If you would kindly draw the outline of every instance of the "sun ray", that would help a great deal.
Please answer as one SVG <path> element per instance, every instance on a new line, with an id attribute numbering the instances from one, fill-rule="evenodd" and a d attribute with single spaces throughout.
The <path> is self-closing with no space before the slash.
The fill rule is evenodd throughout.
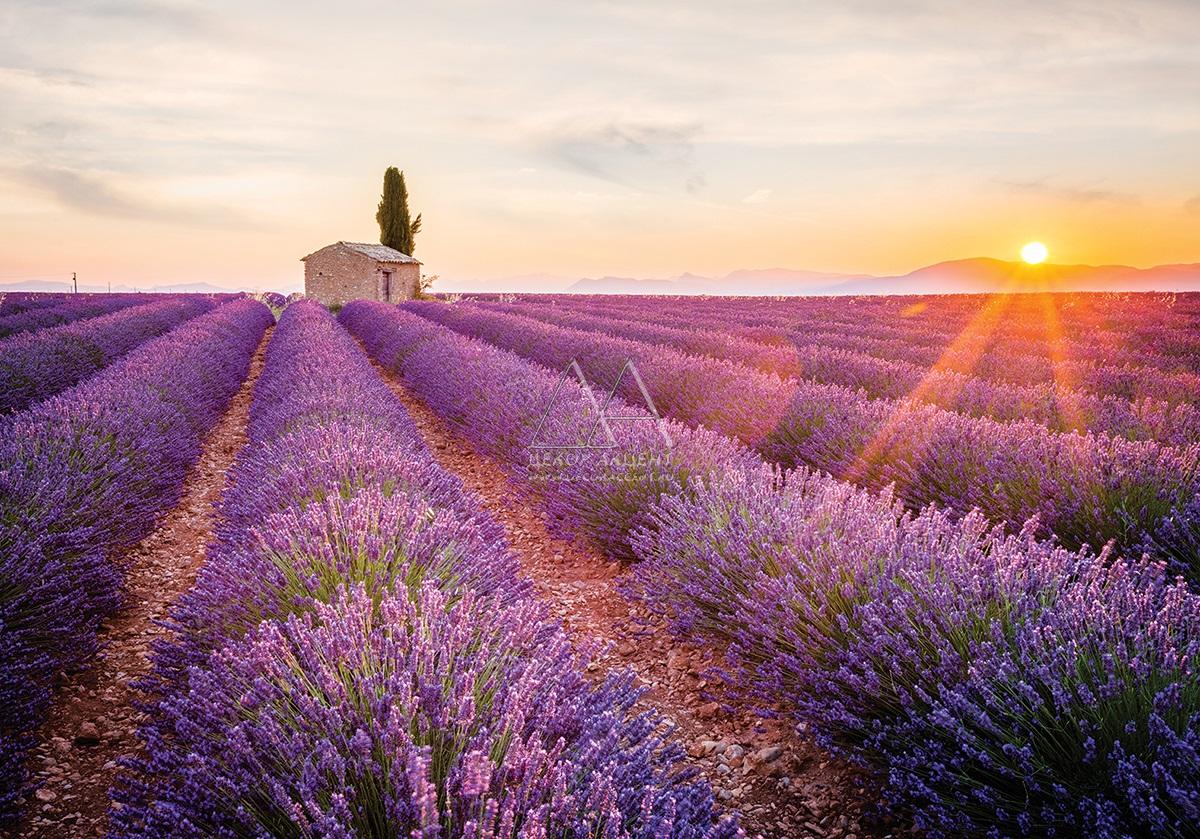
<path id="1" fill-rule="evenodd" d="M 849 470 L 845 478 L 856 483 L 867 478 L 875 464 L 888 457 L 901 442 L 894 438 L 909 410 L 922 403 L 940 378 L 939 373 L 953 368 L 969 374 L 987 348 L 987 338 L 993 334 L 1011 308 L 1014 300 L 1012 292 L 1016 288 L 1009 288 L 990 297 L 959 334 L 946 348 L 915 388 L 903 399 L 899 401 L 896 408 L 864 448 Z M 965 355 L 967 359 L 966 369 L 959 362 L 951 363 L 949 359 L 957 359 Z"/>

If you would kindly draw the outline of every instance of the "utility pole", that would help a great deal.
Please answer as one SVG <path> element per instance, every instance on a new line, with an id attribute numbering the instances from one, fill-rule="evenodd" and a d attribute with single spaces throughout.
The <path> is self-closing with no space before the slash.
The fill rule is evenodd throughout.
<path id="1" fill-rule="evenodd" d="M 78 293 L 77 282 L 77 277 L 76 272 L 72 272 L 73 293 Z"/>

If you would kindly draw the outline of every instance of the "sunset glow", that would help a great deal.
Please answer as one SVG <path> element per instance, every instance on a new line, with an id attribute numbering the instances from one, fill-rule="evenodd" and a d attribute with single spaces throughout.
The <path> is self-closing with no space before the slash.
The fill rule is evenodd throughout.
<path id="1" fill-rule="evenodd" d="M 291 824 L 306 834 L 734 839 L 1060 835 L 1199 838 L 1200 668 L 1200 20 L 1200 0 L 888 1 L 576 0 L 297 3 L 280 0 L 5 0 L 0 13 L 0 768 L 0 830 L 27 836 L 275 835 Z"/>
<path id="2" fill-rule="evenodd" d="M 1145 266 L 1197 262 L 1200 181 L 1192 176 L 1200 134 L 1195 80 L 1200 77 L 1200 4 L 959 4 L 800 4 L 770 0 L 745 11 L 714 3 L 525 3 L 515 9 L 460 2 L 412 7 L 351 0 L 338 4 L 140 2 L 66 5 L 14 0 L 3 15 L 0 54 L 0 281 L 46 277 L 135 284 L 195 282 L 285 290 L 301 287 L 300 257 L 333 240 L 374 241 L 381 174 L 389 164 L 405 169 L 414 209 L 425 214 L 418 256 L 448 289 L 457 281 L 495 289 L 553 290 L 581 277 L 669 277 L 781 266 L 823 272 L 901 274 L 944 260 L 979 257 L 1015 260 L 1014 243 L 1030 228 L 1055 244 L 1054 263 Z"/>
<path id="3" fill-rule="evenodd" d="M 1043 243 L 1034 241 L 1024 245 L 1021 250 L 1021 257 L 1027 263 L 1033 265 L 1039 264 L 1045 261 L 1048 255 L 1048 249 Z"/>

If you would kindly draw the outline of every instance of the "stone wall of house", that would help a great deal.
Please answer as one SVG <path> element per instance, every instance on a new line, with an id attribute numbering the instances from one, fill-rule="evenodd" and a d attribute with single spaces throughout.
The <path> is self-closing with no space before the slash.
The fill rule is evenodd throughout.
<path id="1" fill-rule="evenodd" d="M 389 303 L 415 297 L 419 281 L 421 265 L 414 263 L 380 263 L 352 249 L 335 244 L 315 252 L 305 260 L 305 295 L 327 305 L 341 305 L 357 299 L 384 300 L 383 271 L 392 271 Z"/>
<path id="2" fill-rule="evenodd" d="M 413 299 L 416 295 L 419 282 L 421 265 L 414 263 L 382 264 L 382 270 L 392 270 L 391 293 L 389 302 L 399 302 L 403 300 Z M 379 285 L 382 289 L 382 278 Z"/>
<path id="3" fill-rule="evenodd" d="M 345 247 L 334 245 L 315 252 L 305 260 L 305 295 L 326 305 L 343 304 L 356 299 L 379 299 L 379 292 L 375 261 L 364 255 Z"/>

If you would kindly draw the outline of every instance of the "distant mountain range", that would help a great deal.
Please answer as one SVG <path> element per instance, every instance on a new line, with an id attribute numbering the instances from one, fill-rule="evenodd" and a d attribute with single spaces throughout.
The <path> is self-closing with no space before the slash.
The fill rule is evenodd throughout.
<path id="1" fill-rule="evenodd" d="M 202 282 L 165 285 L 158 285 L 147 288 L 137 288 L 125 285 L 112 285 L 111 293 L 193 293 L 202 294 L 231 293 L 230 289 Z M 63 281 L 32 280 L 5 284 L 0 282 L 0 293 L 22 291 L 63 293 L 72 291 L 72 283 Z M 77 291 L 83 293 L 102 293 L 110 291 L 109 286 L 80 283 Z"/>
<path id="2" fill-rule="evenodd" d="M 737 270 L 721 276 L 705 276 L 687 273 L 673 278 L 647 279 L 608 276 L 575 280 L 547 274 L 532 274 L 489 280 L 447 280 L 436 285 L 434 290 L 452 292 L 562 292 L 587 294 L 746 295 L 859 295 L 948 293 L 994 293 L 1008 291 L 1200 291 L 1200 263 L 1158 266 L 1142 269 L 1117 265 L 1096 266 L 1045 264 L 1036 266 L 988 258 L 974 258 L 936 263 L 899 276 L 833 273 L 781 268 Z M 112 292 L 219 293 L 232 290 L 203 282 L 159 285 L 141 289 L 114 284 Z M 69 282 L 40 280 L 0 285 L 0 291 L 71 291 Z M 80 283 L 80 292 L 103 292 L 107 287 Z"/>
<path id="3" fill-rule="evenodd" d="M 708 277 L 688 273 L 672 279 L 640 279 L 617 277 L 589 278 L 578 280 L 565 290 L 571 293 L 610 294 L 699 294 L 772 295 L 829 293 L 824 290 L 841 284 L 870 280 L 870 275 L 838 274 L 780 268 L 738 270 L 720 277 Z"/>
<path id="4" fill-rule="evenodd" d="M 610 294 L 718 294 L 759 296 L 768 295 L 853 295 L 947 293 L 994 293 L 1008 291 L 1173 291 L 1200 290 L 1200 264 L 1167 265 L 1141 269 L 1126 266 L 1036 265 L 985 258 L 975 258 L 938 263 L 898 276 L 847 275 L 787 269 L 738 270 L 718 278 L 686 274 L 670 279 L 638 279 L 618 277 L 586 278 L 574 282 L 564 290 L 571 293 Z"/>

